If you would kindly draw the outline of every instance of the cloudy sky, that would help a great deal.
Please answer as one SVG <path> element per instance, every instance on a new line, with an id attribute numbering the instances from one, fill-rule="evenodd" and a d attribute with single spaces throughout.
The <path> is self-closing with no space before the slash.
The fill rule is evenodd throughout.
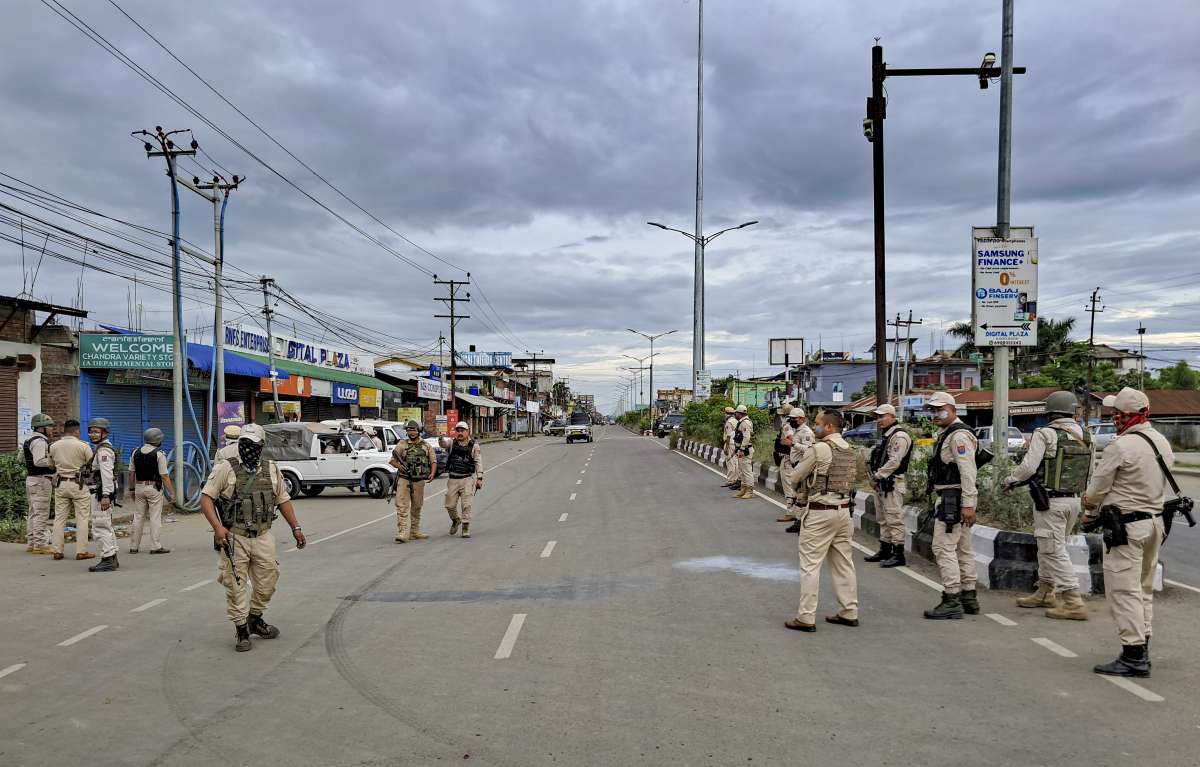
<path id="1" fill-rule="evenodd" d="M 656 386 L 687 385 L 691 360 L 692 247 L 683 236 L 646 227 L 648 219 L 690 230 L 694 213 L 696 0 L 486 0 L 175 4 L 119 0 L 119 6 L 287 150 L 282 150 L 108 2 L 4 0 L 0 171 L 102 214 L 157 230 L 169 229 L 169 200 L 162 159 L 149 160 L 130 130 L 190 127 L 205 153 L 182 170 L 207 176 L 215 164 L 249 178 L 228 205 L 226 249 L 235 298 L 226 313 L 235 318 L 255 309 L 253 275 L 268 274 L 331 326 L 362 325 L 373 349 L 409 350 L 434 345 L 443 326 L 430 273 L 477 282 L 458 339 L 481 350 L 542 351 L 560 361 L 555 371 L 609 409 L 629 355 L 645 356 L 645 344 L 625 330 L 680 331 L 657 345 Z M 759 226 L 723 236 L 707 252 L 707 361 L 714 374 L 766 372 L 767 338 L 785 336 L 863 355 L 872 341 L 871 149 L 861 134 L 872 38 L 881 37 L 890 66 L 971 66 L 1000 45 L 1000 2 L 711 0 L 706 5 L 706 231 L 757 218 Z M 1097 335 L 1115 343 L 1133 343 L 1142 320 L 1153 359 L 1200 361 L 1200 99 L 1195 95 L 1200 5 L 1190 0 L 1017 2 L 1015 56 L 1031 72 L 1016 79 L 1013 224 L 1035 226 L 1041 240 L 1041 314 L 1079 317 L 1092 288 L 1103 287 Z M 941 345 L 941 328 L 970 314 L 969 227 L 994 222 L 999 87 L 982 90 L 968 77 L 889 80 L 888 159 L 888 310 L 921 316 L 921 352 Z M 33 282 L 42 241 L 33 222 L 8 209 L 0 226 L 4 291 L 72 304 L 83 274 L 83 303 L 96 320 L 126 325 L 135 271 L 145 328 L 169 328 L 169 301 L 151 273 L 92 259 L 116 276 L 45 257 Z M 88 214 L 76 214 L 107 233 L 46 211 L 42 201 L 0 187 L 0 203 L 147 257 L 163 258 L 160 238 Z M 267 165 L 376 239 L 368 239 L 324 210 L 81 33 L 49 6 L 85 24 Z M 186 239 L 211 251 L 211 206 L 184 190 L 183 228 Z M 210 300 L 190 289 L 184 311 L 189 328 L 211 323 Z M 311 337 L 314 320 L 281 305 L 281 323 Z M 385 229 L 312 174 L 304 163 L 393 230 Z M 67 245 L 50 243 L 59 255 L 80 256 Z"/>

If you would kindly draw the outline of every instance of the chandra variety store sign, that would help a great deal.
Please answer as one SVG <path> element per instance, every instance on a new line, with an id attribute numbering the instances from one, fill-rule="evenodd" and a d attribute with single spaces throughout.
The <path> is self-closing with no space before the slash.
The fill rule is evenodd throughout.
<path id="1" fill-rule="evenodd" d="M 374 375 L 374 365 L 371 357 L 346 350 L 317 343 L 274 334 L 274 353 L 278 359 L 287 360 L 313 365 Z M 271 353 L 270 341 L 264 333 L 255 328 L 242 325 L 226 325 L 224 329 L 224 343 L 227 348 L 239 349 L 259 355 L 267 355 Z"/>
<path id="2" fill-rule="evenodd" d="M 80 368 L 120 369 L 173 369 L 174 341 L 172 335 L 122 335 L 80 334 L 79 360 Z"/>

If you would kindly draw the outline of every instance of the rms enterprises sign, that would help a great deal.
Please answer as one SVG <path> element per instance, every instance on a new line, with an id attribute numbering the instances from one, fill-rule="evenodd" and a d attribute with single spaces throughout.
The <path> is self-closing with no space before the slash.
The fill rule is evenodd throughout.
<path id="1" fill-rule="evenodd" d="M 174 344 L 172 335 L 122 335 L 80 334 L 79 360 L 80 368 L 119 369 L 173 369 Z"/>
<path id="2" fill-rule="evenodd" d="M 274 354 L 279 359 L 361 373 L 374 376 L 373 359 L 368 356 L 316 343 L 275 335 L 274 340 L 275 345 Z M 266 357 L 270 352 L 268 337 L 259 330 L 241 325 L 226 325 L 224 341 L 226 348 L 239 349 Z"/>
<path id="3" fill-rule="evenodd" d="M 972 232 L 973 291 L 972 319 L 975 346 L 1033 346 L 1037 345 L 1038 242 L 1031 227 L 1012 227 L 1008 239 L 996 238 L 992 227 L 973 227 Z"/>

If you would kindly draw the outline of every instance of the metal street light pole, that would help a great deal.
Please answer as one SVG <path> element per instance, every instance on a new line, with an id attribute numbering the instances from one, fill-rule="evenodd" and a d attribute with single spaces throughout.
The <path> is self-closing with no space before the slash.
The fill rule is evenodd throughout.
<path id="1" fill-rule="evenodd" d="M 690 236 L 694 243 L 694 284 L 692 380 L 694 393 L 697 387 L 699 372 L 705 368 L 705 308 L 704 271 L 705 241 L 702 234 L 703 228 L 703 85 L 704 81 L 703 62 L 703 0 L 698 0 L 697 93 L 696 174 L 694 233 Z"/>
<path id="2" fill-rule="evenodd" d="M 652 424 L 655 417 L 656 395 L 654 384 L 653 356 L 655 356 L 654 349 L 654 344 L 655 340 L 664 336 L 677 332 L 677 328 L 657 334 L 652 335 L 641 332 L 631 328 L 627 328 L 628 331 L 648 339 L 650 346 L 650 389 L 651 399 L 650 412 Z"/>

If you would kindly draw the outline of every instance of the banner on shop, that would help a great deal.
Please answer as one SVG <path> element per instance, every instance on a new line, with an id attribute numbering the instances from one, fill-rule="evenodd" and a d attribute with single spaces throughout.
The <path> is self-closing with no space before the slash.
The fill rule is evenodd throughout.
<path id="1" fill-rule="evenodd" d="M 361 407 L 376 408 L 380 407 L 381 389 L 369 388 L 365 387 L 360 389 L 358 403 Z"/>
<path id="2" fill-rule="evenodd" d="M 417 378 L 417 391 L 418 397 L 428 399 L 449 399 L 449 390 L 447 385 L 441 381 L 424 378 Z"/>
<path id="3" fill-rule="evenodd" d="M 358 404 L 359 400 L 359 387 L 355 385 L 336 382 L 332 382 L 332 388 L 331 401 L 335 404 Z"/>
<path id="4" fill-rule="evenodd" d="M 225 427 L 232 425 L 240 426 L 245 424 L 245 404 L 242 402 L 217 402 L 219 433 L 223 433 Z"/>
<path id="5" fill-rule="evenodd" d="M 413 407 L 402 407 L 397 409 L 397 420 L 405 424 L 408 420 L 413 420 L 423 425 L 423 414 L 421 408 Z"/>
<path id="6" fill-rule="evenodd" d="M 173 368 L 174 346 L 173 335 L 123 335 L 79 334 L 79 367 L 84 368 L 123 369 L 169 369 Z"/>

